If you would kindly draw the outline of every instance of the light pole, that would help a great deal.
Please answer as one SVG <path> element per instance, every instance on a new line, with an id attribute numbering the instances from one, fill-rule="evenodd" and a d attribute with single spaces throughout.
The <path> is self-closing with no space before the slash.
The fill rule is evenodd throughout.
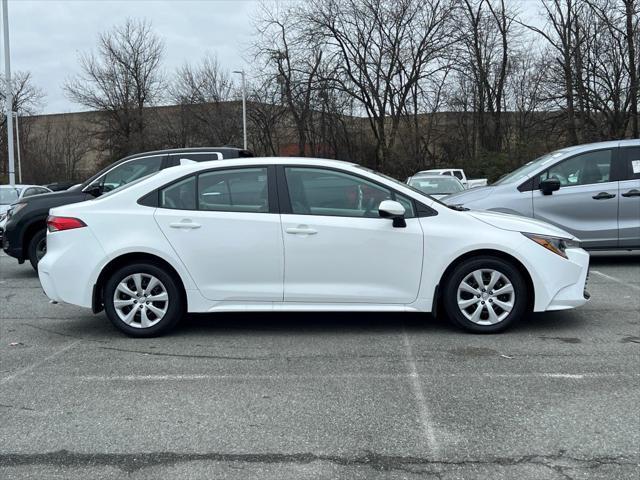
<path id="1" fill-rule="evenodd" d="M 20 138 L 19 131 L 20 133 L 19 122 L 19 116 L 18 112 L 11 112 L 15 118 L 16 139 L 17 153 L 18 180 L 19 183 L 22 183 L 21 160 L 21 151 Z"/>
<path id="2" fill-rule="evenodd" d="M 15 186 L 14 146 L 13 131 L 13 98 L 11 74 L 10 63 L 10 52 L 8 22 L 8 0 L 2 0 L 3 27 L 4 41 L 5 73 L 5 109 L 7 121 L 8 149 L 8 162 L 9 184 Z"/>
<path id="3" fill-rule="evenodd" d="M 235 71 L 232 73 L 240 74 L 242 79 L 242 97 L 243 119 L 243 129 L 244 149 L 247 150 L 247 131 L 246 108 L 246 75 L 244 69 L 239 71 Z"/>

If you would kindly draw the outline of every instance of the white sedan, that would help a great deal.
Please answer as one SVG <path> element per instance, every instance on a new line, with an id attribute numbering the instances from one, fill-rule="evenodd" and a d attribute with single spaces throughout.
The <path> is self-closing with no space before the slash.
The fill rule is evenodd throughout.
<path id="1" fill-rule="evenodd" d="M 48 220 L 47 253 L 39 264 L 39 279 L 50 299 L 93 309 L 96 313 L 103 309 L 116 327 L 129 335 L 140 337 L 158 335 L 172 328 L 187 312 L 272 311 L 327 311 L 444 312 L 458 325 L 475 333 L 499 332 L 530 311 L 562 310 L 580 306 L 589 298 L 585 290 L 589 257 L 572 235 L 547 223 L 516 216 L 451 208 L 399 182 L 354 164 L 329 160 L 285 158 L 255 158 L 217 161 L 169 168 L 110 192 L 96 199 L 52 209 Z"/>

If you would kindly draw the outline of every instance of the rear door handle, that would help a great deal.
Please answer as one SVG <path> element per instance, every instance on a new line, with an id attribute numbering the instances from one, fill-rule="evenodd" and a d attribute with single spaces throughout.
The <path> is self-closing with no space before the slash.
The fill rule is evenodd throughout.
<path id="1" fill-rule="evenodd" d="M 607 192 L 601 192 L 591 198 L 598 200 L 607 199 L 615 198 L 613 197 L 617 196 L 615 194 L 611 194 Z"/>
<path id="2" fill-rule="evenodd" d="M 171 228 L 184 229 L 197 229 L 201 227 L 201 225 L 197 223 L 190 221 L 183 221 L 179 222 L 174 222 L 169 225 Z"/>
<path id="3" fill-rule="evenodd" d="M 634 189 L 631 190 L 625 193 L 621 194 L 624 197 L 635 197 L 640 196 L 640 190 Z"/>
<path id="4" fill-rule="evenodd" d="M 306 226 L 300 226 L 298 227 L 292 227 L 286 228 L 285 232 L 289 234 L 306 235 L 313 235 L 317 234 L 317 230 L 310 228 Z"/>

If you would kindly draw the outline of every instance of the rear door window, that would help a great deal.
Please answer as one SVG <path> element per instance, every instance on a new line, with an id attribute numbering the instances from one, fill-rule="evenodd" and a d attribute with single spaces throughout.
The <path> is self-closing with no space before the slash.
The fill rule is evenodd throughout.
<path id="1" fill-rule="evenodd" d="M 214 211 L 268 213 L 269 211 L 267 167 L 255 167 L 229 170 L 214 171 L 200 174 L 198 178 L 198 195 L 197 206 L 199 210 Z"/>
<path id="2" fill-rule="evenodd" d="M 629 180 L 640 179 L 640 146 L 638 147 L 626 147 L 620 148 L 620 156 L 627 174 L 622 179 Z"/>

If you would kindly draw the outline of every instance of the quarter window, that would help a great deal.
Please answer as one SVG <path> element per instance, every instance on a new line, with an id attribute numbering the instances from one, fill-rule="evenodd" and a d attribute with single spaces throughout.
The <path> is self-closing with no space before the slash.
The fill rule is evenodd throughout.
<path id="1" fill-rule="evenodd" d="M 560 181 L 561 187 L 603 183 L 610 181 L 612 154 L 612 150 L 599 150 L 585 153 L 572 157 L 551 167 L 540 175 L 539 181 L 554 177 Z"/>
<path id="2" fill-rule="evenodd" d="M 196 180 L 195 176 L 190 176 L 190 177 L 170 185 L 160 191 L 160 207 L 164 208 L 186 210 L 196 210 L 196 195 L 195 190 Z"/>
<path id="3" fill-rule="evenodd" d="M 285 170 L 292 210 L 293 214 L 379 218 L 378 207 L 383 200 L 394 199 L 402 203 L 405 208 L 407 217 L 414 217 L 413 204 L 411 200 L 396 194 L 389 189 L 359 177 L 335 171 L 323 169 L 287 167 Z"/>
<path id="4" fill-rule="evenodd" d="M 215 171 L 201 174 L 198 178 L 198 210 L 217 211 L 246 212 L 269 213 L 268 191 L 267 168 L 243 168 L 245 169 Z"/>

